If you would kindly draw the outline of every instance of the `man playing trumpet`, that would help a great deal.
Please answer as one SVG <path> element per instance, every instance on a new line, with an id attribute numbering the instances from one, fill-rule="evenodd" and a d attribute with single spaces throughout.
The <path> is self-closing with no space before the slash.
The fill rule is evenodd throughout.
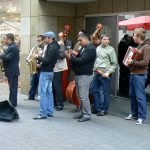
<path id="1" fill-rule="evenodd" d="M 29 56 L 28 54 L 27 62 L 30 66 L 30 72 L 31 76 L 30 81 L 30 85 L 29 94 L 27 98 L 24 99 L 27 100 L 35 100 L 35 96 L 37 91 L 39 80 L 39 70 L 40 66 L 39 65 L 41 64 L 38 64 L 37 59 L 36 61 L 33 57 L 32 59 L 32 55 L 33 51 L 35 51 L 35 48 L 37 52 L 37 49 L 39 54 L 43 52 L 40 51 L 43 51 L 44 47 L 44 39 L 42 35 L 38 35 L 37 38 L 37 46 L 30 50 L 32 50 L 33 50 L 32 52 L 30 51 Z M 30 60 L 31 59 L 33 60 Z"/>

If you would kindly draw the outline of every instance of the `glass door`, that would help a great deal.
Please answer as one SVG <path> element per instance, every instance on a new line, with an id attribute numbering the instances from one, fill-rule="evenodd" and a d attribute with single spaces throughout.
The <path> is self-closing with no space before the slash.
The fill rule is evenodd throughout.
<path id="1" fill-rule="evenodd" d="M 85 23 L 85 27 L 86 31 L 90 34 L 94 33 L 96 25 L 98 24 L 96 23 L 101 23 L 103 27 L 102 32 L 104 34 L 108 34 L 110 37 L 110 45 L 113 46 L 116 51 L 116 55 L 118 52 L 117 53 L 118 41 L 118 17 L 117 15 L 113 15 L 111 16 L 86 16 Z M 118 87 L 118 69 L 116 69 L 116 72 L 112 75 L 111 86 L 110 91 L 111 89 L 111 94 L 113 95 L 117 95 Z"/>

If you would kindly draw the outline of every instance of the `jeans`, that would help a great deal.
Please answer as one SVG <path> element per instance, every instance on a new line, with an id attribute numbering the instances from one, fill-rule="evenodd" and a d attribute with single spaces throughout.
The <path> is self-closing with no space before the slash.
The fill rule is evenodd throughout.
<path id="1" fill-rule="evenodd" d="M 34 73 L 36 74 L 31 75 L 30 84 L 29 96 L 29 100 L 30 99 L 34 100 L 35 99 L 35 95 L 37 91 L 39 80 L 39 73 Z"/>
<path id="2" fill-rule="evenodd" d="M 56 106 L 64 107 L 63 106 L 63 102 L 62 87 L 62 77 L 61 79 L 62 72 L 54 72 L 53 84 L 54 88 L 55 98 L 56 102 Z"/>
<path id="3" fill-rule="evenodd" d="M 47 115 L 53 115 L 54 109 L 53 95 L 52 92 L 52 86 L 53 74 L 54 76 L 53 72 L 42 72 L 40 73 L 39 86 L 39 93 L 40 109 L 40 114 L 45 117 L 47 117 Z"/>
<path id="4" fill-rule="evenodd" d="M 81 102 L 80 109 L 80 114 L 86 117 L 86 118 L 90 118 L 91 116 L 91 110 L 89 98 L 89 89 L 93 76 L 94 75 L 79 75 L 77 76 L 77 74 L 75 77 L 75 81 L 77 90 L 77 94 Z"/>
<path id="5" fill-rule="evenodd" d="M 102 110 L 106 112 L 107 112 L 109 108 L 110 94 L 109 95 L 110 87 L 110 80 L 111 80 L 110 78 L 106 78 L 102 77 L 103 76 L 99 74 L 95 74 L 93 78 L 92 85 L 91 83 L 90 91 L 93 96 L 94 100 L 94 107 L 97 112 L 102 111 Z"/>
<path id="6" fill-rule="evenodd" d="M 145 89 L 145 85 L 147 78 L 147 74 L 130 74 L 130 82 L 129 80 L 130 89 L 129 93 L 131 100 L 131 112 L 134 117 L 136 117 L 140 118 L 144 120 L 146 119 L 146 98 Z"/>

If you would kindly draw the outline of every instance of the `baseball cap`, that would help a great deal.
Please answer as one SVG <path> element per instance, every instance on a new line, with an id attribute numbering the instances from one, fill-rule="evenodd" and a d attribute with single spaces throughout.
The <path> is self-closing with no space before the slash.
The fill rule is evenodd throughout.
<path id="1" fill-rule="evenodd" d="M 43 34 L 44 37 L 55 38 L 55 33 L 51 31 L 47 32 Z"/>

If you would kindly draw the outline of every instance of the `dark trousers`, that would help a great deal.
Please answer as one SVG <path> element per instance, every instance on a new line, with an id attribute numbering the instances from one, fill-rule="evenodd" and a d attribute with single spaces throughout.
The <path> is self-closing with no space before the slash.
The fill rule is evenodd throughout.
<path id="1" fill-rule="evenodd" d="M 29 100 L 30 99 L 34 100 L 35 98 L 36 93 L 37 91 L 39 80 L 39 73 L 34 73 L 36 74 L 31 75 L 30 84 L 29 96 Z"/>
<path id="2" fill-rule="evenodd" d="M 53 85 L 54 91 L 55 95 L 54 93 L 55 98 L 54 98 L 56 101 L 56 105 L 62 107 L 63 107 L 63 102 L 62 87 L 62 82 L 61 75 L 62 77 L 62 72 L 54 72 Z"/>
<path id="3" fill-rule="evenodd" d="M 93 78 L 92 85 L 91 83 L 90 91 L 94 98 L 94 106 L 96 111 L 98 112 L 102 110 L 106 112 L 108 111 L 109 107 L 110 94 L 109 93 L 110 89 L 110 85 L 111 77 L 109 78 L 105 78 L 101 75 L 99 74 L 95 74 Z"/>
<path id="4" fill-rule="evenodd" d="M 7 79 L 8 77 L 9 91 L 10 91 L 9 96 L 9 100 L 14 107 L 18 106 L 17 105 L 17 99 L 18 85 L 18 75 L 13 75 L 15 76 L 8 76 Z"/>

